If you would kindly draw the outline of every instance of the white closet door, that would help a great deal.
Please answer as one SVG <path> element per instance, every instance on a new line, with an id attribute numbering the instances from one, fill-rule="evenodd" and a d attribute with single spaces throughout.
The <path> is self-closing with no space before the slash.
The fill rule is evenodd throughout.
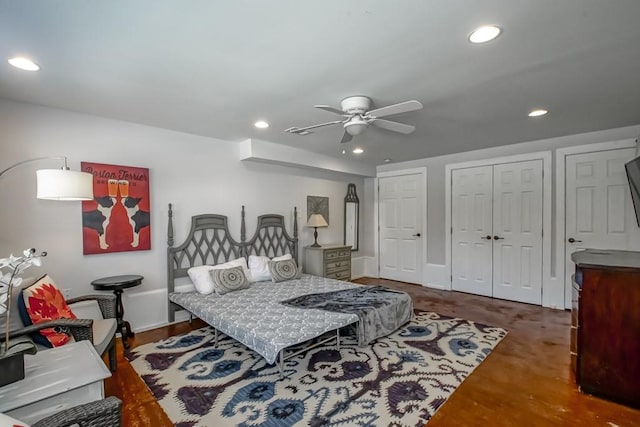
<path id="1" fill-rule="evenodd" d="M 543 191 L 542 160 L 495 165 L 493 171 L 493 297 L 535 304 L 542 304 L 542 245 Z"/>
<path id="2" fill-rule="evenodd" d="M 492 165 L 474 168 L 456 169 L 452 171 L 452 284 L 453 290 L 488 296 L 492 296 L 492 218 Z"/>
<path id="3" fill-rule="evenodd" d="M 636 222 L 624 164 L 635 156 L 635 148 L 612 150 L 572 155 L 567 156 L 565 172 L 566 194 L 565 279 L 565 298 L 570 302 L 571 292 L 571 276 L 574 272 L 575 268 L 570 258 L 572 252 L 585 248 L 637 250 L 640 243 L 640 233 Z"/>
<path id="4" fill-rule="evenodd" d="M 379 185 L 380 266 L 380 277 L 412 283 L 422 283 L 422 267 L 423 261 L 422 246 L 422 222 L 425 191 L 423 187 L 421 173 L 379 178 Z"/>

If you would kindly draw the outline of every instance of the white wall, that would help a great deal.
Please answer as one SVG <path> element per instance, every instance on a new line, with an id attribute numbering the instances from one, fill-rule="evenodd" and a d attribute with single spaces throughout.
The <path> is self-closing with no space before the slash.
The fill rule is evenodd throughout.
<path id="1" fill-rule="evenodd" d="M 640 125 L 608 130 L 521 143 L 486 149 L 429 158 L 406 162 L 378 166 L 378 173 L 388 171 L 414 168 L 426 166 L 428 173 L 427 198 L 428 196 L 427 229 L 428 237 L 427 262 L 434 264 L 444 264 L 445 260 L 445 165 L 450 164 L 499 157 L 550 150 L 555 161 L 555 150 L 559 148 L 638 137 L 640 133 Z M 369 198 L 367 203 L 372 203 L 373 199 Z M 555 163 L 552 166 L 555 171 Z"/>
<path id="2" fill-rule="evenodd" d="M 235 238 L 240 239 L 240 208 L 245 204 L 247 215 L 247 235 L 252 236 L 258 214 L 277 213 L 284 215 L 291 227 L 295 205 L 299 211 L 300 248 L 313 242 L 312 230 L 305 228 L 307 195 L 328 196 L 330 205 L 330 228 L 319 230 L 319 243 L 343 242 L 343 202 L 348 182 L 355 182 L 361 203 L 365 203 L 364 179 L 346 175 L 284 166 L 239 161 L 239 143 L 220 140 L 27 104 L 0 100 L 0 170 L 22 160 L 43 156 L 68 156 L 71 169 L 79 170 L 80 161 L 146 167 L 150 169 L 152 250 L 145 251 L 82 256 L 81 205 L 77 202 L 60 202 L 35 199 L 35 169 L 57 168 L 59 163 L 53 160 L 41 161 L 9 172 L 0 180 L 0 257 L 32 247 L 49 252 L 44 266 L 28 275 L 49 272 L 60 288 L 70 288 L 72 296 L 94 292 L 89 283 L 95 278 L 123 274 L 143 274 L 143 286 L 125 291 L 126 318 L 131 321 L 134 329 L 143 329 L 166 322 L 166 251 L 167 205 L 173 202 L 176 244 L 180 244 L 187 232 L 192 214 L 219 213 L 229 216 L 229 226 Z"/>
<path id="3" fill-rule="evenodd" d="M 528 142 L 492 148 L 392 164 L 378 166 L 377 173 L 421 167 L 427 167 L 427 204 L 428 208 L 427 217 L 427 252 L 425 261 L 425 268 L 429 266 L 434 273 L 445 271 L 445 243 L 446 239 L 445 196 L 445 169 L 447 164 L 451 164 L 502 157 L 521 154 L 548 151 L 552 152 L 552 185 L 551 204 L 552 220 L 551 241 L 556 243 L 555 228 L 555 214 L 556 210 L 555 201 L 555 156 L 555 151 L 561 148 L 635 138 L 640 134 L 640 125 L 627 127 Z M 447 271 L 446 277 L 442 274 L 436 274 L 426 279 L 440 285 L 443 279 L 449 280 Z M 560 296 L 557 301 L 547 302 L 549 306 L 563 307 L 562 294 L 559 290 L 556 294 Z M 372 194 L 367 200 L 366 210 L 373 210 L 378 208 L 373 205 L 374 198 Z M 370 246 L 364 249 L 366 254 L 373 253 L 377 254 L 377 248 Z M 552 243 L 551 252 L 551 259 L 555 260 L 557 249 Z M 368 244 L 374 243 L 368 240 Z"/>

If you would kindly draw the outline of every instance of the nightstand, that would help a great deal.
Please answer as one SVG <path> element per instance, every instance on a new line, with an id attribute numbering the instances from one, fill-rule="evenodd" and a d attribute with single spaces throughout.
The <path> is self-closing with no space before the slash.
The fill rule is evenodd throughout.
<path id="1" fill-rule="evenodd" d="M 351 247 L 343 245 L 324 245 L 320 247 L 313 247 L 309 246 L 305 247 L 304 273 L 330 278 L 347 281 L 351 280 Z"/>

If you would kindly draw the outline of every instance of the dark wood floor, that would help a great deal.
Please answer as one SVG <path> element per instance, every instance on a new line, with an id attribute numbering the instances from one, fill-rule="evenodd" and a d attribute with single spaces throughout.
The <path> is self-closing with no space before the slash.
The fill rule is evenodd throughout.
<path id="1" fill-rule="evenodd" d="M 569 347 L 570 313 L 533 306 L 454 292 L 439 291 L 408 284 L 379 279 L 358 279 L 358 283 L 381 284 L 409 292 L 413 297 L 415 308 L 463 318 L 505 328 L 510 332 L 487 359 L 463 383 L 429 422 L 429 427 L 446 426 L 604 426 L 609 427 L 640 426 L 640 410 L 634 409 L 580 393 L 575 385 L 569 369 Z M 172 425 L 149 391 L 123 356 L 121 343 L 118 342 L 118 370 L 105 384 L 106 394 L 118 396 L 123 402 L 123 427 L 148 426 L 159 427 Z M 181 323 L 137 334 L 129 343 L 134 347 L 203 326 L 200 321 L 193 324 Z"/>

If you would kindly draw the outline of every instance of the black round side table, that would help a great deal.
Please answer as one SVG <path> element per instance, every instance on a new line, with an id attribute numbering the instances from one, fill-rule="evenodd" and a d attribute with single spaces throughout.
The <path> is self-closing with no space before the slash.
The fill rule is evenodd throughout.
<path id="1" fill-rule="evenodd" d="M 97 279 L 91 282 L 91 284 L 96 290 L 107 291 L 112 291 L 116 296 L 116 316 L 118 328 L 122 337 L 122 342 L 125 349 L 129 348 L 126 338 L 135 336 L 128 321 L 123 320 L 124 313 L 124 309 L 122 301 L 122 294 L 124 289 L 134 287 L 140 285 L 144 277 L 140 275 L 121 275 L 119 276 L 114 276 Z"/>

